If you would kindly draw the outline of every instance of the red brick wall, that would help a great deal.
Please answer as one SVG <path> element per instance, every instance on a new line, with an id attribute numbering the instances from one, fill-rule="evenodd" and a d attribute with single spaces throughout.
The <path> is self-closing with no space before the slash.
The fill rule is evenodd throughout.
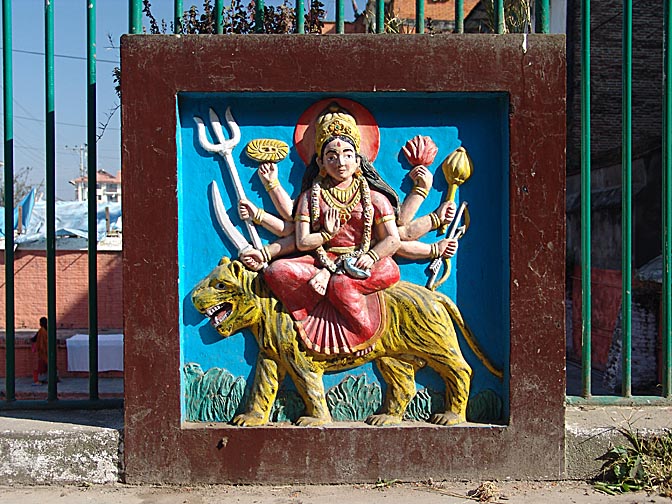
<path id="1" fill-rule="evenodd" d="M 425 3 L 425 18 L 431 18 L 434 20 L 455 20 L 455 0 L 431 0 Z M 393 14 L 403 19 L 415 19 L 416 11 L 416 2 L 411 0 L 394 0 L 393 5 Z M 479 3 L 478 0 L 467 0 L 463 2 L 463 14 L 465 18 L 476 6 Z"/>
<path id="2" fill-rule="evenodd" d="M 15 377 L 32 377 L 34 368 L 36 370 L 37 360 L 37 354 L 31 351 L 31 344 L 28 338 L 21 335 L 17 334 L 15 342 Z M 57 368 L 60 376 L 75 376 L 79 373 L 67 373 L 67 357 L 66 342 L 60 339 L 57 343 Z M 5 341 L 3 337 L 0 341 L 0 376 L 5 378 L 6 374 Z"/>
<path id="3" fill-rule="evenodd" d="M 56 295 L 57 329 L 88 328 L 88 260 L 86 251 L 58 251 L 56 258 Z M 15 328 L 38 328 L 40 316 L 47 316 L 46 251 L 17 250 L 15 256 Z M 109 329 L 120 329 L 123 325 L 121 252 L 98 252 L 98 325 L 100 330 Z M 0 305 L 5 306 L 4 256 L 0 260 L 1 279 L 0 284 Z M 3 310 L 0 314 L 0 327 L 5 328 L 5 314 Z"/>

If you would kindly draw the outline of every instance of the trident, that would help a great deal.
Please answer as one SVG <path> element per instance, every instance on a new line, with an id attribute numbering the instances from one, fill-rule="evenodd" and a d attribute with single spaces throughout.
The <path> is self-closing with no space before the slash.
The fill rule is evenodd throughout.
<path id="1" fill-rule="evenodd" d="M 238 200 L 247 199 L 232 155 L 232 150 L 240 141 L 241 137 L 240 130 L 231 113 L 230 107 L 227 107 L 225 114 L 226 123 L 232 135 L 231 139 L 225 139 L 222 126 L 218 116 L 212 108 L 209 109 L 210 122 L 218 143 L 214 144 L 207 139 L 205 125 L 202 119 L 198 116 L 194 116 L 194 120 L 197 124 L 199 143 L 206 151 L 215 153 L 220 155 L 225 161 L 232 179 Z M 244 221 L 254 247 L 260 251 L 262 248 L 262 243 L 254 224 L 249 219 Z M 221 197 L 219 202 L 221 206 Z M 219 196 L 218 190 L 216 195 Z"/>

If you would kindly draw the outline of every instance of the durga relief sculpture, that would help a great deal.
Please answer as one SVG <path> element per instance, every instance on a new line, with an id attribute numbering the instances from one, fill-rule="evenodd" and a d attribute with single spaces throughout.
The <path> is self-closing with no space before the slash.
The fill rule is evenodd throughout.
<path id="1" fill-rule="evenodd" d="M 241 137 L 230 110 L 226 120 L 233 137 L 226 141 L 218 118 L 212 111 L 210 119 L 219 144 L 207 141 L 203 121 L 196 117 L 201 145 L 207 150 L 221 154 L 231 171 L 238 198 L 238 211 L 252 239 L 251 245 L 226 214 L 216 184 L 211 187 L 216 220 L 238 250 L 238 259 L 223 258 L 215 269 L 195 287 L 191 301 L 224 338 L 244 328 L 251 330 L 259 345 L 255 374 L 246 410 L 232 420 L 238 426 L 266 425 L 280 384 L 288 374 L 305 404 L 305 414 L 295 422 L 306 427 L 331 423 L 322 378 L 325 372 L 355 368 L 373 360 L 387 386 L 381 409 L 365 420 L 372 425 L 398 425 L 415 393 L 415 372 L 423 366 L 432 367 L 445 383 L 445 410 L 430 416 L 432 424 L 455 425 L 465 421 L 472 372 L 460 349 L 454 325 L 458 326 L 469 345 L 490 372 L 502 376 L 483 354 L 453 300 L 434 290 L 450 273 L 450 259 L 458 250 L 458 240 L 469 225 L 465 202 L 458 209 L 453 201 L 456 188 L 470 176 L 473 166 L 463 147 L 450 154 L 442 165 L 449 184 L 448 197 L 434 212 L 416 218 L 417 211 L 431 189 L 433 176 L 429 169 L 439 149 L 428 136 L 415 136 L 402 149 L 413 169 L 408 173 L 415 185 L 401 203 L 394 189 L 383 180 L 370 160 L 375 158 L 379 141 L 374 120 L 360 120 L 368 111 L 352 100 L 336 99 L 315 103 L 295 131 L 295 145 L 306 164 L 299 196 L 294 200 L 279 182 L 277 163 L 288 154 L 288 145 L 268 138 L 248 142 L 246 155 L 259 162 L 258 174 L 275 208 L 273 212 L 257 207 L 246 198 L 231 153 Z M 431 261 L 430 276 L 426 287 L 403 281 L 395 257 Z M 429 231 L 451 227 L 446 236 L 431 244 L 418 240 Z M 254 226 L 259 224 L 277 236 L 276 241 L 263 245 Z M 444 276 L 438 280 L 439 271 L 445 262 Z"/>

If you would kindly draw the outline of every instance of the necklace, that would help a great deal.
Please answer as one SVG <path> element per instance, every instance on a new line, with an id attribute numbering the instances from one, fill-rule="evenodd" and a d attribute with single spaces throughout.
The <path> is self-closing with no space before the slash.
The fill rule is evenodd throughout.
<path id="1" fill-rule="evenodd" d="M 323 246 L 319 246 L 316 251 L 321 264 L 334 274 L 342 262 L 348 257 L 358 257 L 369 251 L 371 241 L 374 210 L 371 201 L 369 185 L 365 178 L 360 175 L 355 175 L 356 187 L 350 196 L 351 200 L 346 204 L 341 203 L 334 193 L 329 191 L 335 187 L 324 188 L 325 178 L 318 178 L 311 189 L 310 205 L 311 217 L 311 224 L 314 230 L 319 228 L 320 206 L 320 195 L 324 198 L 325 203 L 337 208 L 343 220 L 342 209 L 346 209 L 352 205 L 348 213 L 348 221 L 350 213 L 357 203 L 361 201 L 363 209 L 364 223 L 364 228 L 361 242 L 355 251 L 340 255 L 335 262 L 329 258 Z M 350 187 L 336 194 L 340 197 L 342 192 L 348 192 L 355 185 L 354 181 Z"/>
<path id="2" fill-rule="evenodd" d="M 361 179 L 355 178 L 347 189 L 340 189 L 336 187 L 322 188 L 321 195 L 325 202 L 331 207 L 339 210 L 339 218 L 342 225 L 346 223 L 350 218 L 352 211 L 361 200 L 362 196 L 361 191 Z"/>
<path id="3" fill-rule="evenodd" d="M 359 193 L 361 182 L 359 178 L 353 176 L 353 179 L 348 187 L 344 189 L 342 189 L 336 186 L 335 185 L 327 189 L 327 192 L 335 199 L 340 203 L 345 204 L 355 195 Z"/>

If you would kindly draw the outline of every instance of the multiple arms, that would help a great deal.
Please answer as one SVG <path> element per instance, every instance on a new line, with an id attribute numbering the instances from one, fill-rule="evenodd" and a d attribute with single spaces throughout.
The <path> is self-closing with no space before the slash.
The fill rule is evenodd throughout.
<path id="1" fill-rule="evenodd" d="M 441 257 L 451 257 L 456 253 L 458 246 L 457 240 L 444 238 L 432 244 L 417 241 L 420 237 L 441 226 L 450 224 L 455 217 L 456 209 L 455 203 L 451 201 L 444 202 L 434 212 L 414 219 L 416 213 L 431 189 L 433 177 L 430 171 L 424 166 L 418 165 L 408 174 L 414 182 L 414 188 L 404 200 L 399 213 L 399 227 L 392 220 L 378 224 L 374 228 L 376 242 L 372 249 L 373 254 L 360 256 L 355 265 L 361 269 L 368 269 L 375 263 L 375 259 L 396 254 L 402 257 L 414 260 Z M 239 216 L 245 220 L 250 219 L 282 239 L 264 248 L 270 251 L 271 257 L 277 257 L 296 251 L 309 251 L 327 243 L 339 231 L 341 226 L 336 209 L 329 209 L 324 216 L 324 227 L 316 232 L 311 232 L 309 221 L 299 219 L 296 223 L 291 221 L 293 202 L 289 195 L 279 182 L 277 176 L 277 165 L 273 163 L 262 163 L 257 172 L 282 219 L 268 213 L 246 200 L 239 201 Z M 259 269 L 265 261 L 261 251 L 251 250 L 241 254 L 241 259 L 251 269 Z"/>

